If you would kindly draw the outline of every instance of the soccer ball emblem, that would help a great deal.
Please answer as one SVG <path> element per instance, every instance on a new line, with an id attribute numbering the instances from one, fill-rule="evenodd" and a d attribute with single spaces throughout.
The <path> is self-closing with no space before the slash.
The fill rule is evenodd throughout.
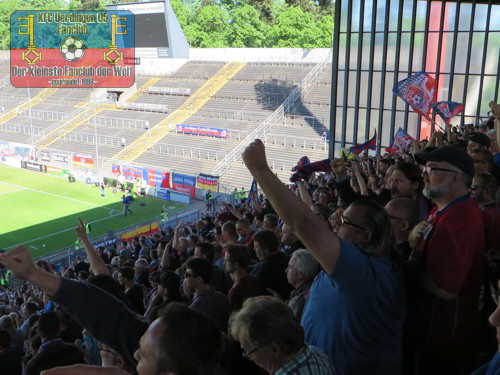
<path id="1" fill-rule="evenodd" d="M 415 95 L 417 96 L 414 96 L 411 100 L 414 105 L 419 106 L 421 104 L 422 98 L 420 95 Z"/>
<path id="2" fill-rule="evenodd" d="M 77 61 L 83 57 L 86 48 L 82 40 L 74 36 L 70 36 L 63 40 L 60 46 L 60 50 L 61 54 L 65 60 L 72 62 Z"/>

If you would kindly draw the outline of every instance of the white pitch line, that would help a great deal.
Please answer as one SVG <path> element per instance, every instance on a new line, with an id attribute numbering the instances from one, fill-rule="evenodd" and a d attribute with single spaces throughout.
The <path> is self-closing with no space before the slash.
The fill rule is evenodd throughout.
<path id="1" fill-rule="evenodd" d="M 36 238 L 29 241 L 25 241 L 21 243 L 10 246 L 9 247 L 11 248 L 30 243 L 36 241 L 46 238 L 69 231 L 74 230 L 76 226 L 74 227 L 57 232 L 52 233 L 48 235 Z M 118 216 L 121 214 L 119 213 L 115 215 L 111 215 L 107 217 L 90 222 L 92 224 L 105 220 L 106 220 L 112 217 Z"/>
<path id="2" fill-rule="evenodd" d="M 101 206 L 101 205 L 96 204 L 72 198 L 66 197 L 59 195 L 43 191 L 30 188 L 23 186 L 5 182 L 1 181 L 0 182 L 2 184 L 13 186 L 27 190 L 29 190 L 40 193 L 49 195 L 60 198 L 77 202 L 89 205 L 96 207 L 100 207 L 107 210 L 113 210 L 113 209 Z"/>
<path id="3" fill-rule="evenodd" d="M 11 190 L 13 191 L 1 192 L 0 191 L 0 195 L 12 193 L 14 193 L 17 191 L 15 190 Z M 25 190 L 27 189 L 22 189 Z"/>

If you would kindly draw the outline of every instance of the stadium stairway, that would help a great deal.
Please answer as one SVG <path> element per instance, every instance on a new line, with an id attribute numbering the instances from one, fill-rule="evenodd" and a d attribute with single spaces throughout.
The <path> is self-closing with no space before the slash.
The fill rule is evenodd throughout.
<path id="1" fill-rule="evenodd" d="M 102 111 L 115 107 L 112 105 L 100 105 L 96 107 L 90 105 L 85 108 L 79 109 L 77 114 L 70 117 L 65 120 L 61 121 L 58 125 L 47 131 L 38 139 L 34 142 L 34 146 L 38 147 L 41 149 L 46 148 L 68 133 L 87 122 L 93 117 L 98 115 Z"/>
<path id="2" fill-rule="evenodd" d="M 23 112 L 44 101 L 48 97 L 53 94 L 58 90 L 56 89 L 48 88 L 43 90 L 34 97 L 25 101 L 16 107 L 8 111 L 0 116 L 0 124 L 3 124 L 17 116 L 19 114 Z"/>
<path id="3" fill-rule="evenodd" d="M 197 91 L 176 110 L 154 126 L 148 131 L 139 137 L 113 157 L 112 161 L 132 162 L 149 149 L 154 144 L 170 133 L 171 127 L 184 122 L 190 117 L 194 115 L 211 98 L 239 71 L 246 65 L 240 62 L 226 64 L 203 84 Z M 143 87 L 153 80 L 150 87 L 159 79 L 153 79 L 147 82 Z"/>
<path id="4" fill-rule="evenodd" d="M 144 84 L 132 95 L 125 101 L 130 102 L 132 102 L 139 98 L 142 94 L 147 93 L 149 88 L 155 85 L 160 79 L 161 78 L 151 78 Z"/>
<path id="5" fill-rule="evenodd" d="M 75 105 L 75 107 L 79 108 L 83 108 L 84 107 L 90 103 L 92 99 L 93 94 L 91 91 L 82 101 Z"/>
<path id="6" fill-rule="evenodd" d="M 80 126 L 89 122 L 94 117 L 98 115 L 103 111 L 108 110 L 117 110 L 116 105 L 112 104 L 95 104 L 91 103 L 91 94 L 74 107 L 80 107 L 77 113 L 66 120 L 59 123 L 53 128 L 49 129 L 38 139 L 33 144 L 41 149 L 46 148 L 55 142 Z M 128 101 L 132 101 L 146 91 L 160 79 L 158 78 L 152 78 L 139 88 L 135 94 L 128 99 Z"/>

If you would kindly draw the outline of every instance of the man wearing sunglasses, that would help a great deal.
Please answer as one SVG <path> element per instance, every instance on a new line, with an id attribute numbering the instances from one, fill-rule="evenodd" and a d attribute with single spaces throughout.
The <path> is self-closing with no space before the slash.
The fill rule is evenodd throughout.
<path id="1" fill-rule="evenodd" d="M 423 175 L 425 185 L 423 192 L 426 197 L 433 200 L 435 204 L 426 220 L 418 224 L 412 233 L 410 242 L 414 249 L 410 260 L 408 269 L 415 295 L 410 306 L 410 329 L 414 331 L 409 341 L 415 344 L 418 374 L 446 373 L 455 374 L 470 373 L 467 369 L 468 363 L 473 362 L 477 347 L 476 342 L 480 322 L 479 305 L 479 298 L 484 279 L 484 252 L 485 248 L 484 227 L 479 207 L 470 195 L 469 191 L 474 173 L 474 161 L 464 150 L 449 146 L 445 146 L 428 153 L 415 153 L 416 162 L 424 166 Z"/>
<path id="2" fill-rule="evenodd" d="M 336 234 L 331 231 L 325 221 L 316 216 L 306 204 L 283 184 L 268 166 L 262 141 L 257 139 L 247 147 L 243 154 L 245 164 L 279 215 L 317 260 L 323 269 L 313 283 L 301 320 L 307 344 L 318 347 L 327 354 L 339 374 L 397 374 L 401 372 L 402 358 L 402 335 L 406 306 L 403 273 L 390 256 L 393 249 L 391 242 L 392 232 L 388 214 L 378 203 L 368 200 L 356 200 L 344 211 Z"/>

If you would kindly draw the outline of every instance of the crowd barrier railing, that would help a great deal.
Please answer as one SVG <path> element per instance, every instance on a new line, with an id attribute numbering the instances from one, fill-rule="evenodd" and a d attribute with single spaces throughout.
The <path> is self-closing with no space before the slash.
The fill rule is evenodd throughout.
<path id="1" fill-rule="evenodd" d="M 200 218 L 200 209 L 190 210 L 176 211 L 169 213 L 169 218 L 165 222 L 163 216 L 158 216 L 152 219 L 140 222 L 128 227 L 107 234 L 90 240 L 94 247 L 98 246 L 101 244 L 106 247 L 119 242 L 122 234 L 136 230 L 139 228 L 155 223 L 159 224 L 158 229 L 163 230 L 170 227 L 174 228 L 181 219 L 184 222 L 194 222 Z M 38 257 L 36 260 L 42 260 L 52 264 L 67 268 L 73 264 L 77 257 L 85 257 L 85 250 L 82 248 L 75 250 L 75 245 L 72 245 L 49 254 Z"/>

